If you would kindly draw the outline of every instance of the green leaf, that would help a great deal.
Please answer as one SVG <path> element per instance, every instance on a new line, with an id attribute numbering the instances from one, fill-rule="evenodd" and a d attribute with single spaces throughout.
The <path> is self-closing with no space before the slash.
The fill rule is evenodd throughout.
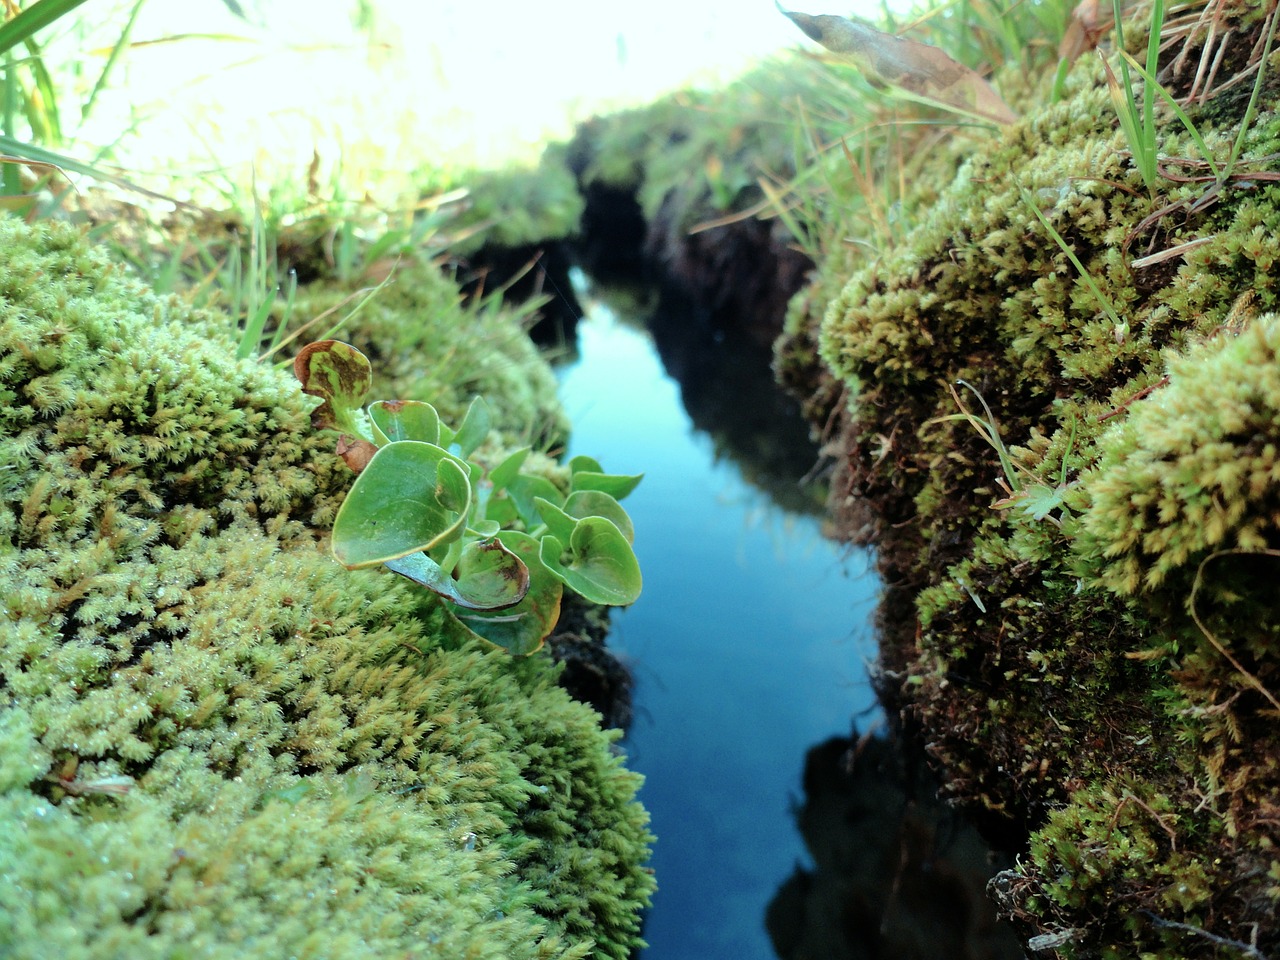
<path id="1" fill-rule="evenodd" d="M 573 531 L 566 549 L 556 537 L 549 535 L 541 539 L 540 558 L 550 571 L 590 602 L 610 605 L 625 605 L 634 602 L 641 592 L 642 578 L 637 559 L 627 539 L 611 521 L 602 517 L 589 517 L 579 521 Z"/>
<path id="2" fill-rule="evenodd" d="M 579 519 L 594 516 L 603 517 L 613 522 L 630 543 L 634 543 L 634 526 L 627 512 L 615 498 L 606 493 L 592 490 L 581 490 L 570 494 L 565 503 L 563 510 L 568 516 Z"/>
<path id="3" fill-rule="evenodd" d="M 464 545 L 458 565 L 452 576 L 426 554 L 419 552 L 385 562 L 389 569 L 441 595 L 459 607 L 471 610 L 499 610 L 514 606 L 524 598 L 530 587 L 530 573 L 525 563 L 496 539 L 470 542 Z"/>
<path id="4" fill-rule="evenodd" d="M 497 521 L 491 518 L 487 518 L 477 519 L 467 527 L 467 532 L 476 536 L 482 539 L 488 539 L 497 535 L 501 528 L 501 524 Z"/>
<path id="5" fill-rule="evenodd" d="M 500 528 L 505 528 L 515 523 L 519 518 L 519 513 L 514 499 L 504 494 L 500 494 L 487 499 L 485 506 L 485 519 L 490 520 L 498 524 Z"/>
<path id="6" fill-rule="evenodd" d="M 568 542 L 577 524 L 577 519 L 568 515 L 560 506 L 541 497 L 536 497 L 534 501 L 536 509 L 551 535 L 557 538 L 562 542 Z"/>
<path id="7" fill-rule="evenodd" d="M 564 543 L 569 542 L 579 522 L 583 519 L 591 517 L 602 517 L 611 521 L 631 544 L 634 540 L 634 528 L 630 517 L 616 499 L 609 495 L 598 491 L 588 490 L 572 492 L 561 507 L 540 497 L 535 499 L 535 504 L 543 521 L 547 526 L 549 533 Z"/>
<path id="8" fill-rule="evenodd" d="M 312 426 L 317 429 L 332 429 L 371 441 L 373 434 L 361 409 L 372 382 L 372 371 L 368 359 L 355 347 L 340 341 L 330 339 L 311 343 L 304 347 L 295 358 L 293 366 L 295 376 L 301 382 L 303 393 L 321 398 L 323 402 L 311 415 Z"/>
<path id="9" fill-rule="evenodd" d="M 583 455 L 579 455 L 572 458 L 568 464 L 571 474 L 586 471 L 586 472 L 603 473 L 603 468 L 599 462 L 593 458 Z"/>
<path id="10" fill-rule="evenodd" d="M 1049 514 L 1063 506 L 1068 490 L 1066 486 L 1051 487 L 1045 484 L 1028 485 L 1022 492 L 1020 509 L 1037 521 L 1044 520 Z"/>
<path id="11" fill-rule="evenodd" d="M 526 446 L 517 450 L 504 459 L 501 463 L 490 472 L 489 477 L 494 492 L 504 489 L 510 485 L 519 474 L 520 469 L 532 449 Z"/>
<path id="12" fill-rule="evenodd" d="M 487 404 L 483 397 L 478 396 L 473 399 L 461 424 L 456 431 L 451 442 L 459 447 L 461 457 L 466 458 L 484 441 L 491 429 L 491 419 Z"/>
<path id="13" fill-rule="evenodd" d="M 620 501 L 632 492 L 643 478 L 643 474 L 635 475 L 612 475 L 594 471 L 580 471 L 572 475 L 571 491 L 593 490 L 605 493 Z"/>
<path id="14" fill-rule="evenodd" d="M 440 421 L 436 410 L 431 404 L 419 401 L 376 401 L 367 408 L 372 423 L 374 442 L 381 446 L 393 441 L 412 440 L 438 445 L 440 437 Z"/>
<path id="15" fill-rule="evenodd" d="M 513 655 L 522 656 L 536 652 L 558 622 L 564 584 L 542 564 L 539 558 L 539 541 L 530 535 L 515 531 L 504 531 L 499 537 L 504 546 L 523 561 L 529 573 L 528 589 L 523 599 L 514 606 L 497 613 L 459 610 L 446 602 L 446 607 L 466 631 L 487 642 L 504 648 Z"/>
<path id="16" fill-rule="evenodd" d="M 437 446 L 417 441 L 397 441 L 379 449 L 356 480 L 338 512 L 333 525 L 332 550 L 337 560 L 350 569 L 374 565 L 446 544 L 462 535 L 470 509 L 472 494 L 467 465 Z"/>
<path id="17" fill-rule="evenodd" d="M 515 503 L 521 519 L 531 527 L 539 522 L 539 512 L 534 500 L 541 498 L 558 505 L 564 503 L 564 497 L 557 487 L 544 477 L 533 475 L 520 474 L 508 487 L 508 492 Z"/>
<path id="18" fill-rule="evenodd" d="M 39 0 L 0 25 L 0 52 L 4 52 L 23 42 L 40 30 L 68 14 L 86 0 Z"/>
<path id="19" fill-rule="evenodd" d="M 475 609 L 496 610 L 514 606 L 524 598 L 530 586 L 530 573 L 527 565 L 498 539 L 494 538 L 467 543 L 454 575 L 460 591 L 469 599 L 470 603 L 454 600 L 460 605 Z"/>

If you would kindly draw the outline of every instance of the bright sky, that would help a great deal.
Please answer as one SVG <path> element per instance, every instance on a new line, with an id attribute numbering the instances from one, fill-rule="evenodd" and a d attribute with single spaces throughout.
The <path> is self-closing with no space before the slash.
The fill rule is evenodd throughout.
<path id="1" fill-rule="evenodd" d="M 807 42 L 768 0 L 597 0 L 374 0 L 373 40 L 352 26 L 353 0 L 240 0 L 251 12 L 262 7 L 258 25 L 245 24 L 217 0 L 153 1 L 144 7 L 132 39 L 142 41 L 181 34 L 214 34 L 241 39 L 189 39 L 134 48 L 117 79 L 127 81 L 96 104 L 87 133 L 92 142 L 111 143 L 136 119 L 136 135 L 121 142 L 128 166 L 139 171 L 177 166 L 194 174 L 220 167 L 244 169 L 253 161 L 268 180 L 272 169 L 299 171 L 317 149 L 326 163 L 404 169 L 428 154 L 460 164 L 497 163 L 513 155 L 534 155 L 537 145 L 597 111 L 645 101 L 676 87 L 733 75 L 774 50 Z M 111 7 L 86 4 L 84 18 Z M 100 42 L 109 45 L 114 35 L 105 27 Z"/>

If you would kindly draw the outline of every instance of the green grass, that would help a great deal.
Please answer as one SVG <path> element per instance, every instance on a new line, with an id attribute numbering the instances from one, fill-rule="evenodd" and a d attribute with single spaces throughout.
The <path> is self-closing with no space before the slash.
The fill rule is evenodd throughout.
<path id="1" fill-rule="evenodd" d="M 1227 159 L 1220 165 L 1197 127 L 1178 101 L 1157 79 L 1160 43 L 1165 23 L 1165 0 L 1154 0 L 1150 21 L 1145 66 L 1125 50 L 1120 0 L 1113 0 L 1116 22 L 1117 48 L 1121 79 L 1117 80 L 1108 63 L 1103 60 L 1110 92 L 1137 168 L 1146 186 L 1154 193 L 1159 176 L 1159 156 L 1156 136 L 1159 123 L 1154 109 L 1157 98 L 1167 106 L 1185 129 L 1218 184 L 1226 182 L 1234 173 L 1247 135 L 1258 112 L 1258 105 L 1279 18 L 1272 10 L 1247 109 Z M 1142 80 L 1141 105 L 1134 96 L 1130 67 Z"/>
<path id="2" fill-rule="evenodd" d="M 1019 186 L 1019 192 L 1022 200 L 1077 270 L 1080 279 L 1094 296 L 1100 307 L 1111 321 L 1118 332 L 1127 331 L 1128 328 L 1109 298 L 1103 293 L 1099 285 L 1062 236 L 1045 216 L 1029 192 L 1025 187 Z"/>
<path id="3" fill-rule="evenodd" d="M 1155 96 L 1157 84 L 1154 79 L 1158 69 L 1160 38 L 1164 22 L 1164 0 L 1154 0 L 1148 31 L 1148 39 L 1141 105 L 1134 99 L 1132 78 L 1129 70 L 1130 60 L 1125 54 L 1125 44 L 1123 28 L 1123 6 L 1121 0 L 1112 0 L 1117 49 L 1122 53 L 1119 62 L 1121 76 L 1118 82 L 1107 61 L 1103 60 L 1110 94 L 1130 147 L 1134 162 L 1145 185 L 1154 192 L 1158 174 L 1158 158 L 1156 140 Z"/>

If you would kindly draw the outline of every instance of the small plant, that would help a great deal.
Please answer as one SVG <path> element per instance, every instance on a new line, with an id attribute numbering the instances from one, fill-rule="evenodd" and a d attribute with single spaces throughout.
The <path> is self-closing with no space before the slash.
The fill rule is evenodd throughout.
<path id="1" fill-rule="evenodd" d="M 1165 17 L 1164 0 L 1155 0 L 1151 16 L 1145 67 L 1125 51 L 1120 0 L 1113 0 L 1117 44 L 1122 80 L 1118 81 L 1104 57 L 1103 64 L 1110 93 L 1139 172 L 1148 189 L 1153 190 L 1160 169 L 1156 143 L 1155 96 L 1159 97 L 1170 109 L 1188 133 L 1216 182 L 1222 184 L 1233 177 L 1248 131 L 1256 115 L 1278 20 L 1274 9 L 1270 15 L 1263 48 L 1256 62 L 1257 68 L 1250 99 L 1225 165 L 1220 168 L 1199 130 L 1174 97 L 1157 80 L 1160 43 Z M 1141 111 L 1132 95 L 1131 66 L 1144 80 Z"/>
<path id="2" fill-rule="evenodd" d="M 1019 183 L 1019 193 L 1023 201 L 1077 270 L 1081 280 L 1094 296 L 1099 305 L 1112 322 L 1118 336 L 1124 337 L 1128 332 L 1127 323 L 1121 319 L 1115 307 L 1083 264 L 1062 236 L 1043 213 L 1028 190 Z"/>
<path id="3" fill-rule="evenodd" d="M 1118 81 L 1106 60 L 1102 60 L 1112 101 L 1129 144 L 1134 162 L 1147 188 L 1153 191 L 1156 182 L 1158 161 L 1154 108 L 1157 83 L 1153 80 L 1158 68 L 1160 37 L 1164 20 L 1164 0 L 1155 0 L 1150 23 L 1141 108 L 1133 98 L 1133 86 L 1129 69 L 1131 62 L 1124 54 L 1123 12 L 1120 0 L 1113 0 L 1113 11 L 1117 45 L 1122 55 L 1120 60 L 1121 80 Z"/>
<path id="4" fill-rule="evenodd" d="M 632 546 L 633 526 L 620 501 L 635 488 L 642 476 L 607 475 L 593 458 L 578 456 L 570 461 L 571 480 L 567 494 L 545 477 L 521 471 L 531 451 L 525 446 L 490 466 L 479 452 L 490 431 L 489 410 L 481 397 L 473 401 L 457 430 L 442 423 L 433 405 L 418 401 L 376 401 L 363 408 L 372 380 L 369 360 L 353 346 L 332 339 L 306 345 L 293 362 L 304 392 L 323 399 L 311 417 L 314 427 L 341 432 L 337 452 L 359 475 L 334 519 L 331 552 L 349 570 L 381 564 L 440 595 L 444 607 L 464 630 L 517 656 L 537 651 L 558 620 L 563 590 L 569 588 L 594 604 L 625 605 L 634 602 L 641 590 L 641 573 Z"/>
<path id="5" fill-rule="evenodd" d="M 1073 484 L 1067 480 L 1069 457 L 1075 443 L 1077 423 L 1073 421 L 1056 484 L 1050 485 L 1025 469 L 1017 466 L 1002 438 L 998 421 L 984 397 L 968 381 L 958 380 L 958 384 L 964 387 L 976 397 L 985 414 L 985 419 L 975 414 L 965 405 L 955 385 L 947 385 L 961 413 L 939 417 L 929 422 L 967 421 L 997 453 L 1004 476 L 996 480 L 1006 495 L 992 505 L 997 509 L 1018 508 L 1018 512 L 1036 521 L 1048 520 L 1058 527 L 1062 528 L 1062 520 L 1051 515 L 1053 511 L 1060 510 L 1063 518 L 1069 515 L 1065 503 L 1067 492 Z M 1026 480 L 1019 476 L 1019 470 L 1028 476 Z"/>

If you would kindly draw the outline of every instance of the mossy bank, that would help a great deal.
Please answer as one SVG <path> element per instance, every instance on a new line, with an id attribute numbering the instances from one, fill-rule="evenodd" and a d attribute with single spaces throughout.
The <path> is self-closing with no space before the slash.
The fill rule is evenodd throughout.
<path id="1" fill-rule="evenodd" d="M 830 508 L 841 537 L 873 543 L 884 582 L 878 686 L 900 726 L 929 751 L 948 796 L 1021 856 L 1018 867 L 999 876 L 990 891 L 1034 949 L 1074 957 L 1274 955 L 1280 947 L 1280 666 L 1275 582 L 1280 573 L 1280 207 L 1279 56 L 1262 57 L 1274 7 L 1238 2 L 1181 6 L 1167 15 L 1159 60 L 1162 82 L 1203 136 L 1208 159 L 1178 119 L 1156 104 L 1159 169 L 1149 184 L 1139 174 L 1096 54 L 1081 56 L 1056 90 L 1057 49 L 1074 5 L 984 20 L 976 5 L 920 22 L 916 31 L 976 66 L 1004 63 L 992 80 L 1021 118 L 1003 128 L 971 125 L 878 95 L 848 66 L 772 65 L 721 96 L 691 95 L 584 127 L 567 155 L 589 200 L 630 195 L 652 238 L 666 230 L 684 243 L 760 213 L 777 219 L 752 228 L 778 245 L 779 220 L 817 267 L 791 307 L 776 353 L 777 374 L 800 395 L 835 464 Z M 1128 49 L 1146 50 L 1151 5 L 1127 10 Z M 743 109 L 761 88 L 780 91 L 766 111 Z M 1115 63 L 1108 31 L 1092 34 Z M 797 103 L 788 128 L 775 106 Z"/>
<path id="2" fill-rule="evenodd" d="M 32 227 L 0 221 L 0 775 L 0 954 L 13 958 L 204 957 L 627 957 L 639 943 L 640 914 L 652 889 L 645 812 L 634 800 L 639 778 L 627 771 L 594 712 L 567 697 L 548 662 L 466 645 L 452 635 L 430 596 L 387 573 L 343 571 L 326 553 L 325 531 L 352 476 L 308 424 L 311 401 L 286 374 L 266 364 L 235 360 L 227 320 L 154 296 L 65 226 Z M 467 324 L 431 325 L 457 296 L 425 278 L 355 335 L 401 382 L 416 381 L 462 356 L 458 374 L 433 385 L 432 402 L 459 409 L 472 389 L 487 390 L 505 430 L 528 434 L 560 427 L 553 396 L 518 393 L 550 380 L 530 347 L 476 313 Z M 464 362 L 476 343 L 487 346 L 487 364 Z"/>
<path id="3" fill-rule="evenodd" d="M 1219 180 L 1172 115 L 1160 126 L 1161 175 L 1150 190 L 1137 174 L 1096 60 L 1081 59 L 1057 103 L 1048 95 L 1052 77 L 1010 69 L 996 77 L 1025 114 L 1007 128 L 934 145 L 901 205 L 901 237 L 868 253 L 832 248 L 811 293 L 797 301 L 778 358 L 784 377 L 806 388 L 838 459 L 833 505 L 847 536 L 875 542 L 886 587 L 880 684 L 888 701 L 922 741 L 945 779 L 945 794 L 1024 849 L 1019 866 L 996 879 L 991 892 L 1037 948 L 1075 957 L 1273 955 L 1280 943 L 1280 775 L 1276 579 L 1280 572 L 1280 259 L 1280 186 L 1271 174 L 1280 144 L 1279 64 L 1272 55 L 1256 116 L 1246 117 L 1253 76 L 1188 107 L 1219 164 L 1246 123 L 1239 164 Z M 1260 11 L 1238 6 L 1220 11 L 1233 31 L 1223 55 L 1241 68 L 1266 34 Z M 1170 43 L 1161 63 L 1198 62 L 1210 35 L 1192 29 Z M 1173 94 L 1186 95 L 1193 71 L 1169 72 Z M 1126 29 L 1135 44 L 1150 10 L 1139 10 Z"/>

